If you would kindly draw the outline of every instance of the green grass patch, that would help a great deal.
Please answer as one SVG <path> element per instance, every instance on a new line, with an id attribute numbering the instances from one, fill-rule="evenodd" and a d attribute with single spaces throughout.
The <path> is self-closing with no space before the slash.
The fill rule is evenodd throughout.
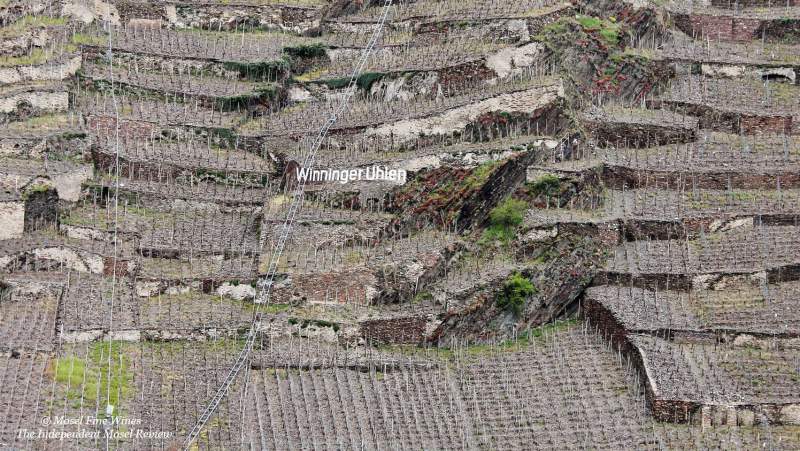
<path id="1" fill-rule="evenodd" d="M 48 192 L 51 191 L 55 192 L 55 188 L 49 185 L 41 183 L 37 183 L 27 187 L 24 191 L 22 195 L 22 199 L 26 200 Z"/>
<path id="2" fill-rule="evenodd" d="M 491 175 L 504 161 L 499 160 L 491 160 L 493 161 L 486 162 L 476 167 L 470 175 L 464 180 L 464 186 L 469 189 L 477 189 L 484 185 Z"/>
<path id="3" fill-rule="evenodd" d="M 425 301 L 429 301 L 433 300 L 433 295 L 428 291 L 421 291 L 417 293 L 416 293 L 412 299 L 412 303 L 416 304 Z"/>
<path id="4" fill-rule="evenodd" d="M 41 28 L 51 26 L 65 25 L 68 19 L 61 17 L 37 16 L 29 15 L 25 15 L 15 22 L 5 27 L 0 28 L 0 36 L 6 37 L 17 36 L 29 30 L 36 28 Z"/>
<path id="5" fill-rule="evenodd" d="M 305 83 L 313 81 L 318 79 L 325 75 L 329 71 L 324 68 L 318 68 L 294 77 L 294 80 L 298 82 Z"/>
<path id="6" fill-rule="evenodd" d="M 37 48 L 32 50 L 29 54 L 17 57 L 5 56 L 0 56 L 0 67 L 29 66 L 42 64 L 47 61 L 49 54 L 42 49 Z"/>
<path id="7" fill-rule="evenodd" d="M 579 16 L 577 19 L 578 23 L 585 29 L 597 29 L 601 28 L 602 24 L 602 20 L 598 18 L 589 16 Z"/>
<path id="8" fill-rule="evenodd" d="M 276 314 L 287 311 L 292 307 L 291 304 L 283 303 L 273 303 L 259 307 L 259 311 L 263 313 L 270 314 Z"/>
<path id="9" fill-rule="evenodd" d="M 81 45 L 98 46 L 102 45 L 107 44 L 107 38 L 97 35 L 93 35 L 81 33 L 75 33 L 71 38 L 71 43 L 77 45 Z"/>
<path id="10" fill-rule="evenodd" d="M 59 359 L 54 363 L 53 377 L 57 383 L 65 385 L 67 390 L 67 397 L 77 409 L 82 404 L 93 404 L 99 400 L 101 404 L 107 402 L 115 407 L 113 415 L 118 416 L 122 411 L 121 404 L 132 397 L 134 389 L 133 384 L 133 373 L 130 367 L 130 358 L 123 353 L 123 344 L 119 342 L 98 342 L 92 344 L 86 357 L 82 358 L 75 355 L 69 355 Z M 109 363 L 109 350 L 111 358 Z"/>
<path id="11" fill-rule="evenodd" d="M 585 16 L 578 16 L 576 20 L 583 28 L 586 32 L 597 32 L 603 40 L 606 45 L 613 46 L 618 45 L 620 41 L 620 25 L 614 20 L 605 20 L 597 17 Z"/>

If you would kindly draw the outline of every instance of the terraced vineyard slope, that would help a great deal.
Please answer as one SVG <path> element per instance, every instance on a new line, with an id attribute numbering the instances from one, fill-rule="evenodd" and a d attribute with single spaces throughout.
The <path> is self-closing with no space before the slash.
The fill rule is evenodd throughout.
<path id="1" fill-rule="evenodd" d="M 795 0 L 336 0 L 0 0 L 0 449 L 249 450 L 800 449 L 800 3 Z"/>

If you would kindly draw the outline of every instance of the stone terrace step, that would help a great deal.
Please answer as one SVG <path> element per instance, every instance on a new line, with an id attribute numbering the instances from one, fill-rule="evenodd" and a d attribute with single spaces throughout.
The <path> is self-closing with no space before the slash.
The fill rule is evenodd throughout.
<path id="1" fill-rule="evenodd" d="M 602 109 L 598 108 L 583 111 L 580 116 L 584 125 L 600 145 L 617 145 L 627 147 L 646 147 L 657 145 L 691 142 L 695 140 L 699 121 L 694 117 L 679 114 L 664 110 L 652 110 L 641 108 L 624 108 L 611 106 Z"/>
<path id="2" fill-rule="evenodd" d="M 56 317 L 62 292 L 66 282 L 66 275 L 62 273 L 50 273 L 36 272 L 0 275 L 0 285 L 6 286 L 0 292 L 0 352 L 11 350 L 24 350 L 53 351 L 56 341 Z"/>
<path id="3" fill-rule="evenodd" d="M 266 160 L 252 153 L 233 149 L 212 148 L 207 142 L 197 141 L 168 142 L 121 139 L 118 144 L 112 139 L 106 142 L 101 141 L 92 153 L 96 168 L 105 173 L 113 173 L 118 151 L 121 176 L 143 179 L 151 178 L 155 180 L 166 179 L 174 179 L 180 175 L 188 175 L 201 180 L 234 180 L 244 184 L 263 185 L 275 169 L 272 160 Z"/>
<path id="4" fill-rule="evenodd" d="M 641 368 L 646 377 L 645 385 L 655 418 L 662 421 L 688 422 L 691 416 L 702 418 L 704 425 L 712 422 L 707 416 L 718 410 L 736 418 L 732 423 L 744 425 L 754 424 L 756 415 L 764 415 L 769 423 L 798 425 L 797 411 L 800 406 L 800 376 L 797 369 L 797 346 L 781 340 L 768 349 L 687 339 L 666 340 L 644 335 L 634 335 L 629 337 L 639 356 Z"/>
<path id="5" fill-rule="evenodd" d="M 741 8 L 784 8 L 792 6 L 800 6 L 800 1 L 796 0 L 710 0 L 710 5 L 717 8 L 724 8 L 737 10 Z"/>
<path id="6" fill-rule="evenodd" d="M 137 296 L 150 297 L 173 290 L 180 292 L 189 290 L 206 293 L 212 293 L 219 287 L 226 284 L 250 286 L 258 279 L 257 264 L 257 259 L 250 257 L 238 257 L 225 259 L 220 256 L 198 256 L 191 259 L 139 258 L 137 261 L 139 269 L 135 277 L 134 288 Z"/>
<path id="7" fill-rule="evenodd" d="M 113 307 L 114 325 L 109 324 L 109 318 L 112 311 L 110 296 L 112 286 L 111 279 L 82 274 L 71 274 L 68 288 L 63 295 L 60 320 L 63 327 L 64 340 L 73 342 L 98 340 L 109 335 L 109 326 L 113 327 L 112 335 L 125 335 L 127 340 L 150 340 L 188 338 L 212 336 L 216 333 L 233 334 L 249 325 L 252 319 L 252 309 L 245 302 L 231 299 L 212 293 L 193 292 L 169 294 L 156 294 L 151 297 L 139 298 L 130 280 L 120 280 L 115 291 L 115 301 Z"/>
<path id="8" fill-rule="evenodd" d="M 595 286 L 588 289 L 583 304 L 587 316 L 593 321 L 610 317 L 628 333 L 647 333 L 698 332 L 733 334 L 755 334 L 761 336 L 772 336 L 795 337 L 800 336 L 800 315 L 797 308 L 797 299 L 800 292 L 800 282 L 765 284 L 763 280 L 746 277 L 721 277 L 711 283 L 708 289 L 702 286 L 687 292 L 677 291 L 659 291 L 628 286 Z"/>
<path id="9" fill-rule="evenodd" d="M 568 178 L 599 175 L 605 187 L 612 190 L 637 189 L 690 191 L 695 190 L 771 190 L 800 188 L 800 140 L 788 135 L 747 136 L 707 131 L 700 131 L 697 141 L 643 148 L 627 147 L 593 147 L 585 158 L 532 166 L 528 168 L 528 182 L 535 182 L 537 175 L 550 174 Z"/>
<path id="10" fill-rule="evenodd" d="M 149 205 L 149 199 L 177 199 L 185 201 L 192 201 L 202 203 L 213 203 L 230 206 L 260 206 L 266 199 L 265 187 L 253 188 L 233 185 L 229 186 L 210 182 L 200 181 L 193 184 L 181 183 L 171 183 L 125 178 L 120 180 L 120 194 L 124 195 L 145 206 Z M 88 183 L 89 188 L 113 190 L 116 185 L 114 181 L 106 178 L 99 181 Z"/>
<path id="11" fill-rule="evenodd" d="M 578 209 L 562 208 L 540 209 L 536 208 L 528 210 L 523 225 L 524 229 L 539 229 L 560 226 L 570 227 L 591 224 L 598 226 L 612 224 L 614 229 L 623 232 L 623 239 L 641 239 L 649 237 L 656 239 L 698 237 L 702 231 L 709 232 L 744 224 L 757 224 L 765 226 L 780 225 L 797 225 L 800 221 L 800 191 L 794 190 L 700 190 L 690 191 L 636 189 L 632 190 L 607 190 L 604 202 L 595 209 Z"/>
<path id="12" fill-rule="evenodd" d="M 244 109 L 249 105 L 261 102 L 268 102 L 277 94 L 278 86 L 273 83 L 258 83 L 238 80 L 234 81 L 217 77 L 203 77 L 163 73 L 155 73 L 137 72 L 115 68 L 112 76 L 109 72 L 108 68 L 100 65 L 86 64 L 83 69 L 82 76 L 94 82 L 101 87 L 109 82 L 111 76 L 116 85 L 125 87 L 135 92 L 141 90 L 147 93 L 152 93 L 169 98 L 173 97 L 196 100 L 206 107 L 212 107 L 224 111 L 236 111 L 238 107 Z"/>
<path id="13" fill-rule="evenodd" d="M 730 177 L 787 172 L 797 172 L 800 161 L 800 138 L 787 135 L 749 136 L 709 131 L 705 130 L 698 133 L 698 140 L 689 143 L 658 146 L 644 149 L 626 148 L 613 148 L 597 150 L 595 156 L 607 166 L 624 168 L 645 173 L 649 171 L 659 171 L 705 177 L 710 173 L 729 174 Z M 708 189 L 704 186 L 693 185 L 700 189 Z M 704 182 L 700 178 L 699 185 Z M 781 187 L 786 187 L 784 182 Z"/>
<path id="14" fill-rule="evenodd" d="M 797 226 L 753 227 L 741 226 L 729 231 L 708 235 L 698 240 L 683 241 L 678 240 L 642 241 L 626 242 L 615 249 L 614 254 L 606 263 L 604 272 L 600 274 L 597 283 L 614 282 L 653 285 L 663 287 L 672 285 L 676 289 L 686 290 L 693 286 L 701 286 L 712 281 L 718 274 L 752 276 L 765 281 L 775 282 L 800 279 L 800 243 L 795 238 L 799 231 Z"/>
<path id="15" fill-rule="evenodd" d="M 0 87 L 0 117 L 9 121 L 14 121 L 29 115 L 39 116 L 49 114 L 66 112 L 69 107 L 69 98 L 66 85 L 58 82 L 29 82 Z"/>
<path id="16" fill-rule="evenodd" d="M 753 216 L 777 217 L 787 215 L 791 216 L 800 214 L 800 190 L 705 190 L 699 189 L 685 192 L 642 189 L 611 192 L 614 208 L 622 219 L 645 219 L 666 221 L 685 219 L 712 219 L 724 221 L 731 218 Z"/>
<path id="17" fill-rule="evenodd" d="M 423 44 L 409 47 L 405 46 L 377 49 L 368 60 L 365 66 L 365 73 L 400 74 L 411 72 L 435 72 L 440 74 L 438 78 L 446 80 L 448 75 L 455 74 L 479 81 L 495 78 L 496 72 L 487 67 L 487 58 L 504 50 L 504 45 L 488 42 L 481 37 L 466 36 L 462 38 L 451 37 L 446 41 L 427 45 Z M 353 68 L 359 61 L 361 49 L 338 49 L 329 51 L 331 61 L 320 70 L 319 77 L 315 77 L 310 81 L 334 84 L 341 83 L 342 79 L 349 80 Z M 543 52 L 530 51 L 542 57 Z M 519 66 L 524 67 L 522 60 Z"/>
<path id="18" fill-rule="evenodd" d="M 737 9 L 719 8 L 711 6 L 703 6 L 692 0 L 671 0 L 665 8 L 673 15 L 676 27 L 687 34 L 728 41 L 750 41 L 764 37 L 771 40 L 779 40 L 800 21 L 800 6 L 795 6 L 767 8 L 762 7 Z"/>
<path id="19" fill-rule="evenodd" d="M 5 272 L 52 271 L 65 271 L 70 270 L 98 274 L 112 274 L 114 269 L 114 246 L 106 242 L 64 237 L 49 231 L 42 231 L 27 234 L 21 239 L 0 241 L 0 271 Z M 136 266 L 128 260 L 132 254 L 132 248 L 122 243 L 118 247 L 118 257 L 117 268 L 118 274 L 131 273 Z"/>
<path id="20" fill-rule="evenodd" d="M 224 210 L 216 208 L 199 208 L 188 205 L 178 205 L 173 207 L 153 208 L 130 206 L 120 206 L 118 215 L 110 208 L 77 207 L 61 217 L 60 230 L 68 236 L 89 238 L 113 243 L 114 231 L 118 231 L 118 239 L 131 243 L 137 253 L 147 256 L 174 258 L 181 256 L 216 254 L 223 255 L 247 255 L 257 253 L 261 212 L 257 209 L 238 209 Z"/>
<path id="21" fill-rule="evenodd" d="M 3 154 L 10 155 L 31 155 L 39 158 L 45 149 L 35 145 L 47 140 L 56 140 L 60 137 L 67 139 L 85 136 L 76 117 L 65 114 L 56 114 L 30 118 L 24 121 L 17 121 L 5 124 L 0 129 L 0 148 Z M 27 146 L 22 146 L 22 142 L 29 142 Z"/>
<path id="22" fill-rule="evenodd" d="M 712 40 L 696 40 L 682 33 L 673 32 L 668 41 L 663 44 L 654 53 L 659 58 L 671 61 L 687 63 L 703 63 L 702 71 L 708 75 L 731 76 L 755 75 L 759 77 L 771 73 L 768 68 L 787 68 L 786 72 L 775 72 L 784 73 L 792 82 L 799 78 L 797 72 L 800 67 L 800 44 L 763 43 L 762 41 L 744 42 L 731 42 Z M 652 51 L 642 50 L 643 55 Z"/>
<path id="23" fill-rule="evenodd" d="M 283 32 L 300 34 L 317 26 L 322 8 L 330 4 L 325 0 L 284 0 L 278 1 L 266 0 L 148 0 L 154 3 L 157 8 L 155 14 L 159 18 L 166 7 L 168 12 L 166 16 L 170 26 L 181 29 L 186 28 L 202 29 L 216 32 L 220 30 L 239 34 L 243 24 L 258 30 L 274 30 Z M 175 13 L 171 14 L 173 6 Z"/>
<path id="24" fill-rule="evenodd" d="M 426 0 L 408 3 L 398 6 L 391 17 L 394 22 L 403 22 L 414 20 L 428 22 L 458 21 L 473 20 L 478 21 L 515 18 L 523 19 L 558 13 L 565 11 L 571 11 L 571 5 L 561 0 L 527 0 L 517 1 L 505 0 L 494 2 L 487 0 L 469 0 L 458 2 L 437 2 L 433 0 Z M 372 23 L 379 19 L 381 11 L 378 5 L 356 13 L 339 17 L 333 22 L 344 23 Z"/>
<path id="25" fill-rule="evenodd" d="M 222 33 L 174 30 L 142 27 L 124 27 L 113 30 L 111 44 L 114 51 L 165 57 L 174 61 L 183 59 L 220 62 L 261 63 L 276 62 L 282 58 L 284 47 L 305 44 L 314 44 L 316 40 L 285 33 Z M 103 53 L 108 49 L 108 34 L 102 31 L 97 34 L 100 42 L 97 46 L 88 46 L 94 52 Z"/>
<path id="26" fill-rule="evenodd" d="M 80 199 L 82 183 L 92 176 L 92 168 L 87 165 L 70 161 L 50 161 L 15 158 L 0 158 L 0 188 L 15 191 L 22 192 L 31 187 L 39 185 L 53 186 L 57 191 L 60 199 L 74 202 Z"/>
<path id="27" fill-rule="evenodd" d="M 178 103 L 169 101 L 143 100 L 135 97 L 120 95 L 117 99 L 116 106 L 111 96 L 78 96 L 76 100 L 76 110 L 80 111 L 89 118 L 87 126 L 95 133 L 102 136 L 101 131 L 107 136 L 113 137 L 115 129 L 115 119 L 118 115 L 122 121 L 130 121 L 163 126 L 187 126 L 205 128 L 231 129 L 240 117 L 237 113 L 221 112 L 217 109 L 206 108 L 196 103 Z M 136 138 L 151 138 L 151 132 L 156 129 L 151 125 L 144 135 Z"/>
<path id="28" fill-rule="evenodd" d="M 721 79 L 692 75 L 684 75 L 673 80 L 665 93 L 657 100 L 650 102 L 654 106 L 665 106 L 678 111 L 683 111 L 700 117 L 700 126 L 707 129 L 744 134 L 783 134 L 798 133 L 797 127 L 792 124 L 800 119 L 800 87 L 780 82 L 766 84 L 760 81 L 741 79 Z"/>
<path id="29" fill-rule="evenodd" d="M 333 133 L 372 128 L 367 134 L 387 138 L 391 132 L 399 143 L 419 136 L 422 130 L 430 131 L 431 126 L 439 134 L 449 134 L 463 129 L 467 124 L 476 120 L 481 116 L 492 112 L 521 113 L 531 114 L 537 109 L 550 105 L 563 95 L 563 88 L 559 80 L 552 77 L 536 77 L 507 81 L 486 89 L 436 100 L 383 102 L 367 99 L 356 99 L 332 129 Z M 302 136 L 310 130 L 316 131 L 327 120 L 329 115 L 338 106 L 338 101 L 333 101 L 321 106 L 316 103 L 286 110 L 266 117 L 255 130 L 247 132 L 248 136 Z"/>

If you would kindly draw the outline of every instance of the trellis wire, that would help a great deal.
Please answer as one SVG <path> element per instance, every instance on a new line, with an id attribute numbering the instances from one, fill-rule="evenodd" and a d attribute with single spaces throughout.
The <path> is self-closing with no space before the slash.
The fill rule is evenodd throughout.
<path id="1" fill-rule="evenodd" d="M 274 279 L 283 250 L 288 239 L 295 216 L 303 200 L 305 184 L 305 178 L 297 184 L 280 236 L 271 256 L 269 268 L 265 277 L 259 280 L 258 286 L 259 292 L 256 298 L 252 324 L 248 331 L 245 343 L 234 364 L 211 400 L 184 441 L 184 449 L 188 451 L 191 446 L 228 392 L 233 382 L 248 360 L 256 339 L 257 331 L 260 324 L 260 309 L 264 304 L 268 304 Z M 331 127 L 346 108 L 355 91 L 358 79 L 375 45 L 380 37 L 393 0 L 385 0 L 381 17 L 368 44 L 364 49 L 360 61 L 354 69 L 345 93 L 337 110 L 333 112 L 327 121 L 319 131 L 304 162 L 303 167 L 312 169 L 317 150 L 321 145 Z M 263 237 L 261 245 L 263 247 L 263 241 L 267 238 Z"/>

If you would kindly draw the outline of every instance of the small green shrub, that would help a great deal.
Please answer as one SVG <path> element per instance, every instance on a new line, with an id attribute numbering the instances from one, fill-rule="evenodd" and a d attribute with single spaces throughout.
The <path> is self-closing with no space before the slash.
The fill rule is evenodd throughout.
<path id="1" fill-rule="evenodd" d="M 528 206 L 524 201 L 511 198 L 510 197 L 490 212 L 490 220 L 492 225 L 499 225 L 511 227 L 515 227 L 521 225 L 524 217 L 524 213 Z"/>
<path id="2" fill-rule="evenodd" d="M 285 47 L 283 51 L 288 55 L 295 58 L 308 58 L 321 57 L 325 56 L 327 47 L 321 43 L 313 43 L 315 44 L 300 45 L 288 47 Z"/>
<path id="3" fill-rule="evenodd" d="M 530 186 L 532 194 L 552 196 L 559 194 L 561 187 L 561 181 L 557 176 L 550 174 L 545 174 L 536 179 Z"/>
<path id="4" fill-rule="evenodd" d="M 602 24 L 602 20 L 596 17 L 586 16 L 578 16 L 577 20 L 583 28 L 588 29 L 597 29 L 601 28 Z"/>
<path id="5" fill-rule="evenodd" d="M 517 316 L 520 314 L 527 298 L 538 291 L 531 281 L 519 273 L 514 271 L 509 277 L 504 284 L 502 291 L 497 297 L 496 302 L 498 307 L 504 310 L 513 312 Z"/>
<path id="6" fill-rule="evenodd" d="M 528 204 L 517 199 L 509 198 L 493 209 L 491 211 L 489 215 L 489 225 L 485 231 L 481 239 L 480 244 L 484 245 L 493 242 L 499 242 L 503 244 L 507 244 L 514 239 L 516 232 L 516 228 L 522 224 L 524 218 L 524 214 L 528 207 Z"/>
<path id="7" fill-rule="evenodd" d="M 428 291 L 420 291 L 414 295 L 413 300 L 412 298 L 412 303 L 419 303 L 425 301 L 429 301 L 433 299 L 433 295 Z"/>

